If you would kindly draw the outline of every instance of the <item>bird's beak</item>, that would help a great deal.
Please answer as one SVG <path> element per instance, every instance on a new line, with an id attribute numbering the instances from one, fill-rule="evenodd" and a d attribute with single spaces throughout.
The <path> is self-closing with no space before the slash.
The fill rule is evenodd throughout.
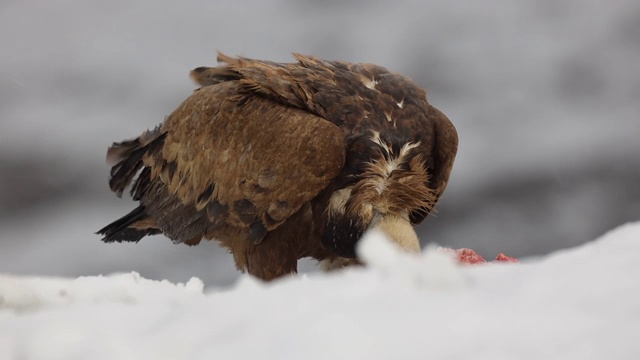
<path id="1" fill-rule="evenodd" d="M 408 220 L 400 216 L 388 214 L 386 214 L 379 217 L 379 220 L 373 224 L 372 228 L 381 231 L 388 236 L 391 241 L 396 244 L 402 249 L 408 252 L 416 253 L 420 253 L 420 243 L 414 228 Z"/>

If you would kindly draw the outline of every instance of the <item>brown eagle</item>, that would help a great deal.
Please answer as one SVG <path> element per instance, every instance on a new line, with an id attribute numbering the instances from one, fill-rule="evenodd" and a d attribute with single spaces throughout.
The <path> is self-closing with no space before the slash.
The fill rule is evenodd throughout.
<path id="1" fill-rule="evenodd" d="M 297 271 L 297 259 L 310 256 L 334 267 L 357 262 L 355 246 L 367 229 L 378 228 L 407 251 L 420 251 L 419 242 L 413 226 L 425 219 L 446 187 L 457 150 L 458 139 L 455 128 L 446 116 L 427 102 L 426 92 L 409 79 L 378 65 L 324 60 L 294 53 L 297 63 L 280 63 L 219 55 L 217 60 L 224 64 L 217 67 L 198 67 L 190 75 L 201 87 L 183 102 L 161 125 L 133 140 L 114 143 L 107 152 L 107 160 L 112 166 L 109 186 L 119 197 L 132 181 L 130 193 L 140 206 L 99 231 L 105 242 L 139 241 L 145 235 L 164 234 L 175 242 L 196 245 L 204 238 L 217 240 L 232 252 L 238 268 L 266 281 Z"/>

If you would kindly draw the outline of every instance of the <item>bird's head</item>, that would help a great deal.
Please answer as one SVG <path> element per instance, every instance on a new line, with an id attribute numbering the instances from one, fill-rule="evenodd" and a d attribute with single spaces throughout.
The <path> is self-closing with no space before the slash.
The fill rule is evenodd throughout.
<path id="1" fill-rule="evenodd" d="M 413 227 L 413 215 L 417 213 L 429 213 L 437 200 L 437 191 L 429 186 L 430 177 L 423 155 L 425 151 L 420 141 L 408 141 L 399 146 L 392 146 L 381 139 L 378 133 L 374 132 L 372 136 L 363 140 L 369 142 L 373 151 L 367 156 L 367 160 L 359 162 L 359 175 L 353 184 L 334 192 L 329 200 L 328 213 L 328 223 L 325 229 L 324 244 L 342 257 L 354 257 L 356 243 L 366 231 L 376 229 L 381 231 L 402 248 L 413 253 L 420 250 L 419 240 Z"/>

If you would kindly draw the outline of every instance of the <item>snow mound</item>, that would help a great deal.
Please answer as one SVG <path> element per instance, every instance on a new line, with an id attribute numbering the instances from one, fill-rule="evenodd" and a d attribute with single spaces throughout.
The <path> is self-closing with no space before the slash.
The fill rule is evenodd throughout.
<path id="1" fill-rule="evenodd" d="M 405 254 L 396 249 L 379 234 L 369 233 L 358 250 L 369 266 L 333 273 L 291 277 L 267 285 L 245 275 L 231 288 L 203 292 L 202 281 L 193 278 L 184 284 L 147 280 L 134 273 L 73 279 L 0 276 L 0 359 L 411 359 L 606 359 L 640 359 L 637 335 L 640 331 L 640 261 L 640 222 L 622 226 L 583 246 L 515 264 L 458 265 L 451 254 L 430 247 L 419 255 Z"/>
<path id="2" fill-rule="evenodd" d="M 87 303 L 114 302 L 133 303 L 157 300 L 179 302 L 203 294 L 204 285 L 200 279 L 192 278 L 185 284 L 180 283 L 175 285 L 165 280 L 161 281 L 150 280 L 143 278 L 136 272 L 126 274 L 114 274 L 106 277 L 100 276 L 80 277 L 75 279 L 32 277 L 20 277 L 0 275 L 0 309 L 31 310 L 41 307 L 60 305 L 69 305 Z"/>
<path id="3" fill-rule="evenodd" d="M 406 282 L 418 287 L 429 287 L 437 289 L 444 287 L 454 288 L 464 286 L 467 281 L 460 266 L 458 266 L 455 255 L 441 251 L 437 246 L 428 246 L 420 256 L 410 253 L 403 252 L 394 244 L 389 241 L 384 234 L 378 231 L 369 231 L 358 245 L 358 254 L 372 271 L 384 277 L 392 277 L 391 281 Z"/>

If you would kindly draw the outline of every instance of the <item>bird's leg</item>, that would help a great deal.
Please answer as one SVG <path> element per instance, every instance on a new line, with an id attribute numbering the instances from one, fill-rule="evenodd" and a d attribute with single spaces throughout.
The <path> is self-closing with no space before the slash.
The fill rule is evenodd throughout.
<path id="1" fill-rule="evenodd" d="M 349 267 L 354 266 L 361 266 L 364 264 L 356 258 L 333 257 L 329 257 L 320 261 L 319 264 L 323 271 L 330 272 L 330 271 L 339 270 Z"/>
<path id="2" fill-rule="evenodd" d="M 290 274 L 297 273 L 297 257 L 290 250 L 285 247 L 286 243 L 276 238 L 270 234 L 261 243 L 249 245 L 246 255 L 246 269 L 250 274 L 263 280 L 268 281 Z"/>
<path id="3" fill-rule="evenodd" d="M 309 256 L 320 246 L 320 240 L 315 237 L 311 236 L 312 222 L 312 213 L 310 205 L 305 205 L 278 227 L 267 234 L 260 243 L 251 242 L 246 249 L 246 269 L 249 273 L 266 281 L 297 272 L 297 263 L 298 259 Z"/>

